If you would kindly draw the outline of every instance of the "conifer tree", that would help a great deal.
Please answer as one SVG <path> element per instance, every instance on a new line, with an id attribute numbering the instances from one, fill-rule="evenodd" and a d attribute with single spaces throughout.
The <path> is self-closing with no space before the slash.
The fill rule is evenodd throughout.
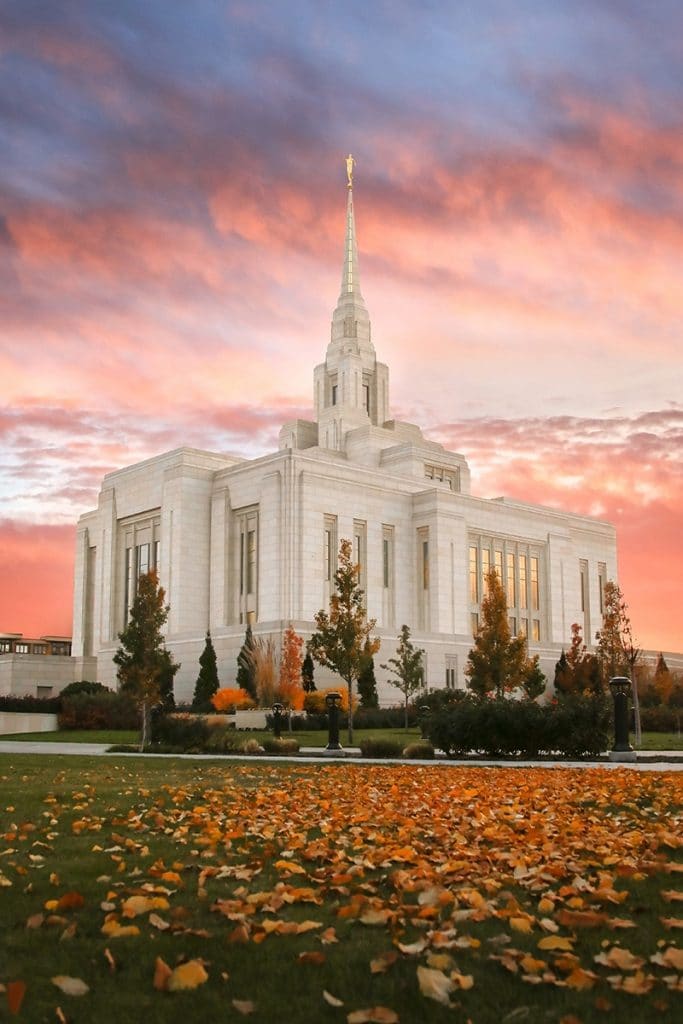
<path id="1" fill-rule="evenodd" d="M 595 655 L 589 652 L 582 638 L 581 627 L 579 623 L 573 623 L 571 627 L 571 640 L 570 647 L 567 653 L 563 652 L 555 668 L 555 689 L 561 694 L 584 693 L 588 691 L 598 694 L 602 689 L 601 673 L 599 663 Z"/>
<path id="2" fill-rule="evenodd" d="M 238 667 L 236 681 L 237 687 L 243 689 L 255 702 L 258 700 L 254 662 L 254 653 L 256 646 L 252 631 L 251 624 L 247 624 L 245 639 L 237 658 Z"/>
<path id="3" fill-rule="evenodd" d="M 219 688 L 219 682 L 216 655 L 209 630 L 207 630 L 204 648 L 199 659 L 200 671 L 196 682 L 192 704 L 193 710 L 200 712 L 208 712 L 212 710 L 211 699 Z"/>
<path id="4" fill-rule="evenodd" d="M 628 612 L 628 608 L 621 589 L 614 581 L 607 580 L 604 589 L 602 629 L 596 634 L 598 645 L 597 655 L 601 666 L 604 686 L 612 677 L 625 675 L 630 678 L 635 722 L 635 738 L 636 746 L 640 746 L 642 741 L 639 698 L 635 675 L 635 670 L 641 651 L 636 644 Z"/>
<path id="5" fill-rule="evenodd" d="M 410 696 L 422 687 L 424 679 L 423 649 L 415 647 L 410 639 L 410 628 L 404 623 L 398 639 L 397 656 L 390 658 L 386 664 L 381 664 L 382 668 L 390 672 L 395 677 L 391 684 L 398 688 L 404 696 L 404 724 L 406 731 L 408 728 L 408 706 Z"/>
<path id="6" fill-rule="evenodd" d="M 316 691 L 316 686 L 314 678 L 314 666 L 312 656 L 307 652 L 303 660 L 301 673 L 302 681 L 302 687 L 305 693 L 311 693 Z"/>
<path id="7" fill-rule="evenodd" d="M 348 722 L 348 743 L 353 745 L 353 690 L 368 655 L 373 656 L 380 647 L 380 640 L 370 636 L 375 627 L 375 619 L 367 620 L 363 591 L 359 584 L 359 567 L 352 562 L 350 539 L 343 539 L 340 543 L 338 568 L 334 575 L 335 591 L 331 596 L 329 613 L 322 609 L 314 616 L 317 629 L 308 642 L 308 651 L 318 664 L 329 668 L 343 679 L 347 686 L 349 707 Z"/>
<path id="8" fill-rule="evenodd" d="M 119 635 L 120 645 L 112 659 L 118 667 L 117 676 L 121 692 L 130 694 L 140 711 L 141 719 L 140 746 L 141 751 L 148 745 L 150 737 L 150 724 L 152 709 L 173 704 L 173 677 L 180 667 L 166 648 L 162 629 L 168 618 L 169 607 L 164 604 L 165 592 L 158 584 L 156 572 L 152 571 L 139 577 L 137 592 L 131 608 L 127 625 Z"/>
<path id="9" fill-rule="evenodd" d="M 358 680 L 358 693 L 361 707 L 366 708 L 377 708 L 379 705 L 374 667 L 374 660 L 371 654 L 366 654 L 365 663 L 360 673 Z"/>
<path id="10" fill-rule="evenodd" d="M 660 700 L 663 705 L 668 705 L 672 694 L 674 684 L 674 680 L 662 653 L 660 651 L 655 668 L 654 675 L 654 686 Z"/>

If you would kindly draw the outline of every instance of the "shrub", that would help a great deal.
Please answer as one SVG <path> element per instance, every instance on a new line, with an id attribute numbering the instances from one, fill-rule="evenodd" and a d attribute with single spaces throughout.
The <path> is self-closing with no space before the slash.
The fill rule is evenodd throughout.
<path id="1" fill-rule="evenodd" d="M 657 707 L 641 707 L 641 727 L 644 731 L 665 732 L 675 732 L 680 730 L 683 717 L 683 712 L 679 708 L 661 705 Z"/>
<path id="2" fill-rule="evenodd" d="M 211 732 L 207 720 L 203 716 L 184 713 L 160 716 L 152 725 L 152 740 L 153 744 L 167 745 L 183 751 L 192 752 L 201 752 L 206 748 Z"/>
<path id="3" fill-rule="evenodd" d="M 264 751 L 269 754 L 289 754 L 298 752 L 299 748 L 299 741 L 293 738 L 283 738 L 277 739 L 273 737 L 264 738 L 261 745 Z"/>
<path id="4" fill-rule="evenodd" d="M 251 738 L 244 743 L 243 752 L 247 754 L 259 754 L 264 752 L 264 749 L 259 742 L 255 738 Z"/>
<path id="5" fill-rule="evenodd" d="M 238 708 L 241 710 L 255 707 L 255 703 L 244 688 L 221 688 L 211 698 L 211 704 L 216 711 L 225 712 L 231 712 Z"/>
<path id="6" fill-rule="evenodd" d="M 139 712 L 131 698 L 125 694 L 105 690 L 90 693 L 83 692 L 64 698 L 62 705 L 58 718 L 59 729 L 104 730 L 130 730 L 139 728 Z"/>
<path id="7" fill-rule="evenodd" d="M 3 695 L 0 698 L 0 711 L 9 712 L 26 713 L 58 714 L 61 704 L 61 697 L 46 698 L 29 696 Z"/>
<path id="8" fill-rule="evenodd" d="M 233 728 L 231 729 L 224 725 L 221 727 L 216 725 L 212 726 L 208 724 L 208 735 L 202 748 L 203 751 L 211 753 L 234 753 L 241 752 L 243 748 L 243 741 Z"/>
<path id="9" fill-rule="evenodd" d="M 401 741 L 392 739 L 387 737 L 370 737 L 360 740 L 360 748 L 362 756 L 374 758 L 384 758 L 397 757 L 401 755 L 403 745 Z"/>
<path id="10" fill-rule="evenodd" d="M 336 692 L 341 695 L 341 701 L 340 710 L 346 713 L 348 712 L 348 688 L 342 683 L 337 687 L 331 687 L 305 694 L 303 701 L 303 710 L 310 714 L 324 714 L 326 711 L 325 699 L 328 693 Z M 354 709 L 358 708 L 358 699 L 354 694 Z"/>
<path id="11" fill-rule="evenodd" d="M 59 694 L 62 699 L 83 693 L 90 694 L 106 692 L 114 692 L 109 688 L 99 682 L 84 680 L 69 683 Z"/>
<path id="12" fill-rule="evenodd" d="M 403 757 L 410 759 L 434 759 L 435 753 L 434 746 L 430 743 L 426 741 L 416 741 L 405 747 L 403 751 Z"/>

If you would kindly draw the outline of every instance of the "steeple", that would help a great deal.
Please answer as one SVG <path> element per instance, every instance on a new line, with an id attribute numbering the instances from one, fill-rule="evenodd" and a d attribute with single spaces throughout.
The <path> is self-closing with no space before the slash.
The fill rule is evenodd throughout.
<path id="1" fill-rule="evenodd" d="M 354 157 L 350 154 L 346 158 L 347 190 L 345 244 L 340 295 L 332 316 L 331 333 L 324 363 L 314 369 L 315 406 L 320 447 L 343 451 L 347 434 L 351 431 L 370 426 L 381 426 L 389 417 L 388 368 L 377 361 L 371 337 L 370 317 L 360 290 L 359 266 L 353 200 L 353 179 Z"/>
<path id="2" fill-rule="evenodd" d="M 358 307 L 367 312 L 360 288 L 359 266 L 354 213 L 352 180 L 347 187 L 347 203 L 345 244 L 340 295 L 337 304 L 337 309 L 343 306 L 345 315 L 348 315 L 349 307 Z"/>

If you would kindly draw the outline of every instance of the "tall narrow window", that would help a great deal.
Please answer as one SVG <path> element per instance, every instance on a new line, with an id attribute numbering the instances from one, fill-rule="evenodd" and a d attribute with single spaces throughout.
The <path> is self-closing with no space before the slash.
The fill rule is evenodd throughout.
<path id="1" fill-rule="evenodd" d="M 476 545 L 469 545 L 469 581 L 470 603 L 474 604 L 478 603 L 479 599 L 478 570 L 478 550 Z"/>
<path id="2" fill-rule="evenodd" d="M 150 569 L 150 543 L 145 543 L 137 546 L 137 574 L 138 578 L 148 573 Z"/>
<path id="3" fill-rule="evenodd" d="M 240 542 L 240 594 L 244 594 L 245 590 L 245 537 L 244 532 L 240 532 Z"/>
<path id="4" fill-rule="evenodd" d="M 525 609 L 528 607 L 527 598 L 527 556 L 521 553 L 518 558 L 519 566 L 519 607 Z"/>
<path id="5" fill-rule="evenodd" d="M 332 385 L 332 404 L 334 407 L 337 403 L 338 386 L 335 384 L 336 385 Z"/>
<path id="6" fill-rule="evenodd" d="M 530 573 L 531 595 L 531 606 L 533 610 L 539 610 L 540 606 L 539 579 L 539 561 L 537 557 L 531 555 L 530 560 Z"/>
<path id="7" fill-rule="evenodd" d="M 588 610 L 588 564 L 586 560 L 580 560 L 580 583 L 581 611 L 585 614 Z"/>
<path id="8" fill-rule="evenodd" d="M 422 540 L 422 584 L 423 590 L 429 590 L 430 581 L 429 574 L 429 543 L 428 539 Z"/>
<path id="9" fill-rule="evenodd" d="M 541 636 L 540 621 L 535 618 L 532 622 L 532 640 L 535 642 L 540 642 Z"/>
<path id="10" fill-rule="evenodd" d="M 363 383 L 363 403 L 367 413 L 370 414 L 370 390 L 369 385 Z"/>
<path id="11" fill-rule="evenodd" d="M 235 520 L 237 535 L 235 539 L 237 556 L 239 560 L 239 585 L 237 600 L 238 622 L 245 623 L 257 621 L 259 554 L 258 517 L 257 508 L 236 513 Z"/>
<path id="12" fill-rule="evenodd" d="M 256 531 L 253 529 L 248 531 L 247 536 L 247 595 L 254 594 L 256 587 Z"/>
<path id="13" fill-rule="evenodd" d="M 471 630 L 473 637 L 477 634 L 479 627 L 479 617 L 478 613 L 474 612 L 470 614 L 470 622 Z"/>
<path id="14" fill-rule="evenodd" d="M 490 549 L 487 547 L 483 547 L 481 551 L 482 575 L 482 585 L 484 595 L 488 594 L 488 589 L 487 576 L 490 571 L 491 566 Z"/>
<path id="15" fill-rule="evenodd" d="M 366 540 L 367 534 L 366 527 L 366 523 L 361 521 L 354 521 L 353 534 L 353 554 L 354 562 L 358 567 L 358 577 L 360 586 L 365 590 L 367 589 L 367 575 Z"/>
<path id="16" fill-rule="evenodd" d="M 337 516 L 325 515 L 323 522 L 323 560 L 324 600 L 328 600 L 330 595 L 333 581 L 337 566 L 337 553 L 338 549 L 337 530 Z"/>
<path id="17" fill-rule="evenodd" d="M 503 579 L 503 552 L 500 550 L 496 550 L 494 553 L 494 564 L 496 572 L 501 583 L 502 583 Z"/>
<path id="18" fill-rule="evenodd" d="M 507 574 L 506 583 L 507 603 L 509 608 L 513 608 L 517 605 L 516 596 L 515 561 L 515 556 L 513 552 L 507 552 Z"/>
<path id="19" fill-rule="evenodd" d="M 601 616 L 604 612 L 604 591 L 606 580 L 606 563 L 598 563 L 598 578 L 599 600 L 599 609 Z"/>

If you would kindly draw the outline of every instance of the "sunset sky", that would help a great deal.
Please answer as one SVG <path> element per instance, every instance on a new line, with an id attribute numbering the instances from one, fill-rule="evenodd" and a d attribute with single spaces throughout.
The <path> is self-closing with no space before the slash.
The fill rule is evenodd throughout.
<path id="1" fill-rule="evenodd" d="M 70 633 L 74 527 L 77 516 L 94 507 L 103 473 L 181 445 L 256 456 L 274 448 L 282 421 L 312 414 L 312 369 L 324 356 L 341 274 L 345 212 L 345 153 L 357 157 L 354 194 L 362 287 L 378 357 L 390 366 L 393 416 L 420 424 L 429 437 L 465 454 L 473 471 L 473 494 L 505 495 L 609 519 L 618 529 L 619 574 L 637 639 L 645 648 L 682 652 L 683 504 L 683 7 L 680 0 L 346 1 L 3 0 L 0 17 L 0 631 Z"/>

